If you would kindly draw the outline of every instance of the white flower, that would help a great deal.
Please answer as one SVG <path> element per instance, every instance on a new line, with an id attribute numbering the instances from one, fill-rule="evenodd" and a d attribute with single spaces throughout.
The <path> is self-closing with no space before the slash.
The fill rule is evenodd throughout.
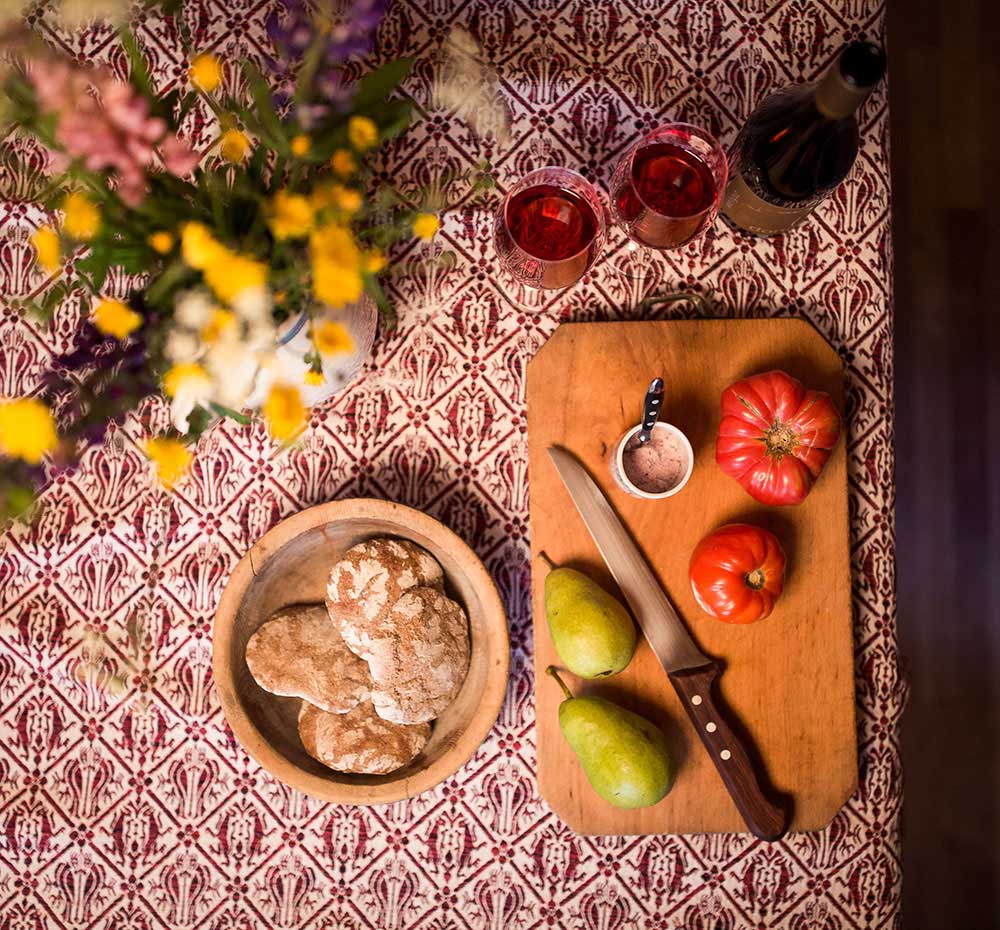
<path id="1" fill-rule="evenodd" d="M 246 288 L 238 294 L 232 303 L 232 308 L 240 317 L 248 322 L 261 322 L 269 319 L 273 304 L 271 293 L 267 287 Z"/>
<path id="2" fill-rule="evenodd" d="M 210 378 L 201 372 L 201 374 L 183 378 L 175 387 L 170 406 L 172 425 L 181 433 L 186 433 L 189 427 L 188 420 L 195 408 L 204 404 L 212 399 L 213 385 Z"/>
<path id="3" fill-rule="evenodd" d="M 183 326 L 192 330 L 199 330 L 208 323 L 215 308 L 215 304 L 207 291 L 201 290 L 197 291 L 188 291 L 180 295 L 175 302 L 175 319 Z"/>
<path id="4" fill-rule="evenodd" d="M 277 339 L 276 329 L 269 319 L 265 319 L 251 324 L 247 332 L 247 342 L 249 346 L 258 351 L 273 350 Z"/>
<path id="5" fill-rule="evenodd" d="M 190 361 L 194 359 L 199 349 L 199 342 L 193 333 L 182 330 L 174 330 L 168 337 L 164 350 L 167 359 L 173 362 Z"/>
<path id="6" fill-rule="evenodd" d="M 239 410 L 245 405 L 253 385 L 259 366 L 257 354 L 238 339 L 221 339 L 210 347 L 204 361 L 215 382 L 215 390 L 216 400 L 223 405 Z"/>

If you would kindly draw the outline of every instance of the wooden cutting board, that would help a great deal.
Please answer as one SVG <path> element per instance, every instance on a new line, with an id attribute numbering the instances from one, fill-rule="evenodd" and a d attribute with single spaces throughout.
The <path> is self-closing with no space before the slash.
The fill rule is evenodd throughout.
<path id="1" fill-rule="evenodd" d="M 643 639 L 632 662 L 623 673 L 596 684 L 565 676 L 574 693 L 599 693 L 653 719 L 667 734 L 677 766 L 676 784 L 664 800 L 652 807 L 631 812 L 614 808 L 594 792 L 557 726 L 561 692 L 544 669 L 559 662 L 545 620 L 543 593 L 546 567 L 539 553 L 584 571 L 615 594 L 619 593 L 546 452 L 554 444 L 573 452 L 590 471 L 645 554 L 682 618 L 704 651 L 726 663 L 720 686 L 725 702 L 753 737 L 774 787 L 794 798 L 793 831 L 826 827 L 857 785 L 850 560 L 845 442 L 843 436 L 810 494 L 799 507 L 773 508 L 758 504 L 716 466 L 714 454 L 721 391 L 740 377 L 778 368 L 831 395 L 844 410 L 843 370 L 839 356 L 809 324 L 802 320 L 770 319 L 566 324 L 560 327 L 528 366 L 527 388 L 538 771 L 540 793 L 567 824 L 580 834 L 613 835 L 745 831 L 745 826 L 662 670 Z M 785 590 L 772 616 L 756 624 L 735 627 L 711 618 L 698 608 L 688 583 L 688 561 L 695 544 L 716 526 L 737 520 L 755 523 L 773 531 L 783 543 L 788 561 Z M 663 501 L 640 501 L 617 488 L 608 470 L 609 449 L 640 417 L 645 386 L 656 375 L 665 379 L 664 418 L 680 427 L 691 440 L 696 461 L 690 482 L 678 495 Z"/>

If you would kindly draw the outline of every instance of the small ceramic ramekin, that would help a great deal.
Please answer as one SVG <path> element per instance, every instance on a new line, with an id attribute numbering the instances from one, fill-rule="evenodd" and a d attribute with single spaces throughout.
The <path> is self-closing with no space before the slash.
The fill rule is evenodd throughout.
<path id="1" fill-rule="evenodd" d="M 659 420 L 654 426 L 654 430 L 665 431 L 675 437 L 679 442 L 686 455 L 686 465 L 678 482 L 666 491 L 656 493 L 644 490 L 632 482 L 627 476 L 624 466 L 624 451 L 627 444 L 641 429 L 642 425 L 638 424 L 627 431 L 613 447 L 610 458 L 610 468 L 612 475 L 618 486 L 631 495 L 646 500 L 662 500 L 674 496 L 686 485 L 693 471 L 694 457 L 690 442 L 683 432 L 671 424 Z"/>

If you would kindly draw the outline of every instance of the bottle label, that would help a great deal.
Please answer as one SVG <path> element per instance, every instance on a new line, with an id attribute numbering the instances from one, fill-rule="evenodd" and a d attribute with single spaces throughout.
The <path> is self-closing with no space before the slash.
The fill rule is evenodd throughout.
<path id="1" fill-rule="evenodd" d="M 769 203 L 753 192 L 744 180 L 740 171 L 736 169 L 731 176 L 727 186 L 722 212 L 734 225 L 757 235 L 771 235 L 783 232 L 797 225 L 811 213 L 816 204 L 792 207 L 780 206 Z"/>

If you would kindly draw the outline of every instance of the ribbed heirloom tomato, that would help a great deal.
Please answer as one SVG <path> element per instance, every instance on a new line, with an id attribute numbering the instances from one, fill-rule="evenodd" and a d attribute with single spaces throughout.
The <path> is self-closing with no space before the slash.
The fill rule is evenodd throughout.
<path id="1" fill-rule="evenodd" d="M 778 539 L 768 530 L 747 524 L 728 524 L 714 531 L 701 540 L 693 552 L 689 568 L 689 575 L 693 593 L 700 606 L 712 616 L 729 623 L 746 624 L 761 620 L 770 614 L 783 588 L 785 557 Z"/>
<path id="2" fill-rule="evenodd" d="M 839 437 L 841 425 L 839 416 L 828 394 L 807 389 L 798 381 L 782 371 L 771 371 L 738 381 L 722 392 L 722 414 L 716 448 L 716 461 L 724 472 L 739 481 L 746 491 L 759 502 L 770 505 L 801 504 L 818 477 Z"/>

